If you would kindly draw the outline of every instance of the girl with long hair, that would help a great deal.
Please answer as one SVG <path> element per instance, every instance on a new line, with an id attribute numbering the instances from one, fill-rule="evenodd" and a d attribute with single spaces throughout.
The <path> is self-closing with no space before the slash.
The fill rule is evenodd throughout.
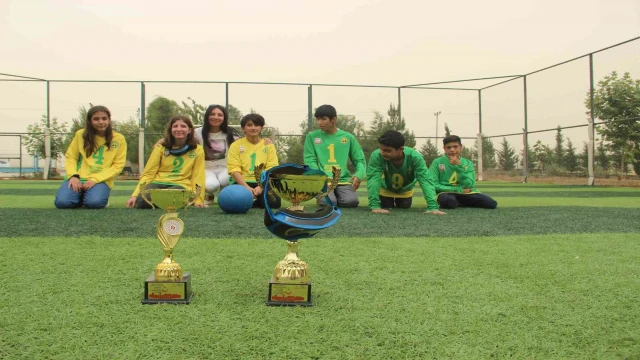
<path id="1" fill-rule="evenodd" d="M 154 147 L 142 174 L 138 185 L 127 202 L 125 207 L 146 208 L 152 208 L 149 204 L 143 200 L 140 190 L 140 184 L 146 184 L 147 189 L 167 189 L 174 188 L 195 191 L 197 186 L 201 188 L 201 193 L 195 201 L 193 206 L 204 207 L 204 198 L 205 166 L 204 162 L 205 156 L 203 149 L 198 143 L 195 137 L 193 124 L 187 116 L 178 115 L 172 118 L 167 126 L 162 144 Z"/>
<path id="2" fill-rule="evenodd" d="M 114 185 L 114 179 L 123 170 L 126 160 L 127 145 L 124 136 L 117 132 L 113 131 L 110 111 L 105 106 L 93 106 L 88 110 L 84 129 L 78 130 L 65 154 L 65 161 L 66 179 L 57 192 L 54 203 L 57 208 L 75 208 L 83 206 L 96 209 L 103 208 L 107 205 L 110 192 Z"/>

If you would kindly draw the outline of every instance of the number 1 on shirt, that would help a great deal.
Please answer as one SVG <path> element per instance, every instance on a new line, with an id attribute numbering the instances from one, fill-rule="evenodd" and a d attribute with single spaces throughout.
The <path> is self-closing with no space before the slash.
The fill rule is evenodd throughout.
<path id="1" fill-rule="evenodd" d="M 335 144 L 331 144 L 327 147 L 329 151 L 329 157 L 328 162 L 336 162 L 335 155 Z"/>

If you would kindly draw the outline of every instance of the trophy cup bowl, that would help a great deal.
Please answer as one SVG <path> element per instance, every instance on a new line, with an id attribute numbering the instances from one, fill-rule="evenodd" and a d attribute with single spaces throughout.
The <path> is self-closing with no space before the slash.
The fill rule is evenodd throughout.
<path id="1" fill-rule="evenodd" d="M 202 190 L 198 186 L 194 192 L 182 189 L 147 189 L 145 184 L 140 184 L 141 197 L 153 208 L 158 207 L 169 212 L 160 217 L 156 227 L 157 237 L 163 247 L 164 258 L 156 267 L 154 272 L 145 280 L 145 298 L 141 301 L 145 304 L 166 303 L 189 303 L 193 294 L 190 283 L 191 275 L 183 272 L 180 264 L 174 261 L 173 251 L 179 240 L 184 228 L 184 223 L 178 216 L 177 210 L 185 209 L 194 203 Z"/>
<path id="2" fill-rule="evenodd" d="M 267 229 L 275 235 L 287 241 L 288 248 L 284 259 L 278 262 L 274 269 L 269 285 L 267 305 L 282 306 L 312 306 L 311 281 L 308 265 L 299 258 L 299 239 L 311 237 L 323 229 L 331 226 L 337 222 L 341 215 L 340 211 L 331 201 L 327 195 L 338 185 L 340 171 L 334 167 L 331 185 L 328 185 L 328 177 L 323 171 L 310 169 L 305 165 L 288 164 L 280 165 L 265 171 L 264 164 L 260 164 L 255 171 L 256 178 L 263 188 L 263 193 L 265 205 L 265 213 L 264 222 Z M 291 202 L 290 206 L 275 213 L 268 205 L 268 198 L 272 192 Z M 301 203 L 317 197 L 325 197 L 327 205 L 315 212 L 305 212 Z"/>

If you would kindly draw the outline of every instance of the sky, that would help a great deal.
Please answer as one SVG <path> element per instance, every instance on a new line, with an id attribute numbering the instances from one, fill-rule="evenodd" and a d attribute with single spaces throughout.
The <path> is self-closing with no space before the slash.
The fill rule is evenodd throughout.
<path id="1" fill-rule="evenodd" d="M 1 0 L 0 4 L 0 73 L 56 80 L 193 80 L 388 85 L 392 86 L 527 73 L 640 36 L 640 3 L 636 0 L 575 0 L 421 1 L 384 0 L 266 1 L 164 1 Z M 530 77 L 530 130 L 585 122 L 583 98 L 588 87 L 588 63 L 586 59 Z M 478 97 L 475 91 L 406 90 L 402 92 L 403 115 L 417 136 L 435 136 L 435 111 L 440 111 L 438 130 L 442 135 L 444 121 L 462 136 L 474 136 L 478 131 Z M 283 133 L 296 132 L 307 113 L 307 86 L 230 85 L 230 102 L 246 113 L 254 108 Z M 77 107 L 91 103 L 108 105 L 117 121 L 133 116 L 140 105 L 140 84 L 51 83 L 51 115 L 68 122 L 77 112 Z M 22 132 L 46 110 L 45 86 L 41 83 L 0 82 L 0 133 Z M 384 112 L 391 103 L 397 103 L 397 89 L 323 87 L 313 86 L 313 107 L 326 103 L 335 104 L 340 113 L 352 114 L 369 124 L 375 110 Z M 483 131 L 498 135 L 521 131 L 523 125 L 522 80 L 483 92 Z M 160 94 L 180 102 L 190 96 L 204 104 L 225 103 L 224 85 L 153 84 L 146 85 L 147 103 Z M 596 80 L 614 70 L 640 75 L 640 40 L 595 57 Z M 452 84 L 477 88 L 491 82 Z M 510 137 L 509 141 L 518 142 L 520 137 Z"/>

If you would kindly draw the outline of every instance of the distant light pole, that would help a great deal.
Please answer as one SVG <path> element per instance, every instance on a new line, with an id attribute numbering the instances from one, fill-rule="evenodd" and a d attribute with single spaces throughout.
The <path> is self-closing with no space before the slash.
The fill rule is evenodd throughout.
<path id="1" fill-rule="evenodd" d="M 435 140 L 435 144 L 436 148 L 438 146 L 437 141 L 438 143 L 438 129 L 439 127 L 438 122 L 438 118 L 441 113 L 441 111 L 438 111 L 434 113 L 434 115 L 436 118 L 436 133 L 435 131 L 436 136 Z"/>

